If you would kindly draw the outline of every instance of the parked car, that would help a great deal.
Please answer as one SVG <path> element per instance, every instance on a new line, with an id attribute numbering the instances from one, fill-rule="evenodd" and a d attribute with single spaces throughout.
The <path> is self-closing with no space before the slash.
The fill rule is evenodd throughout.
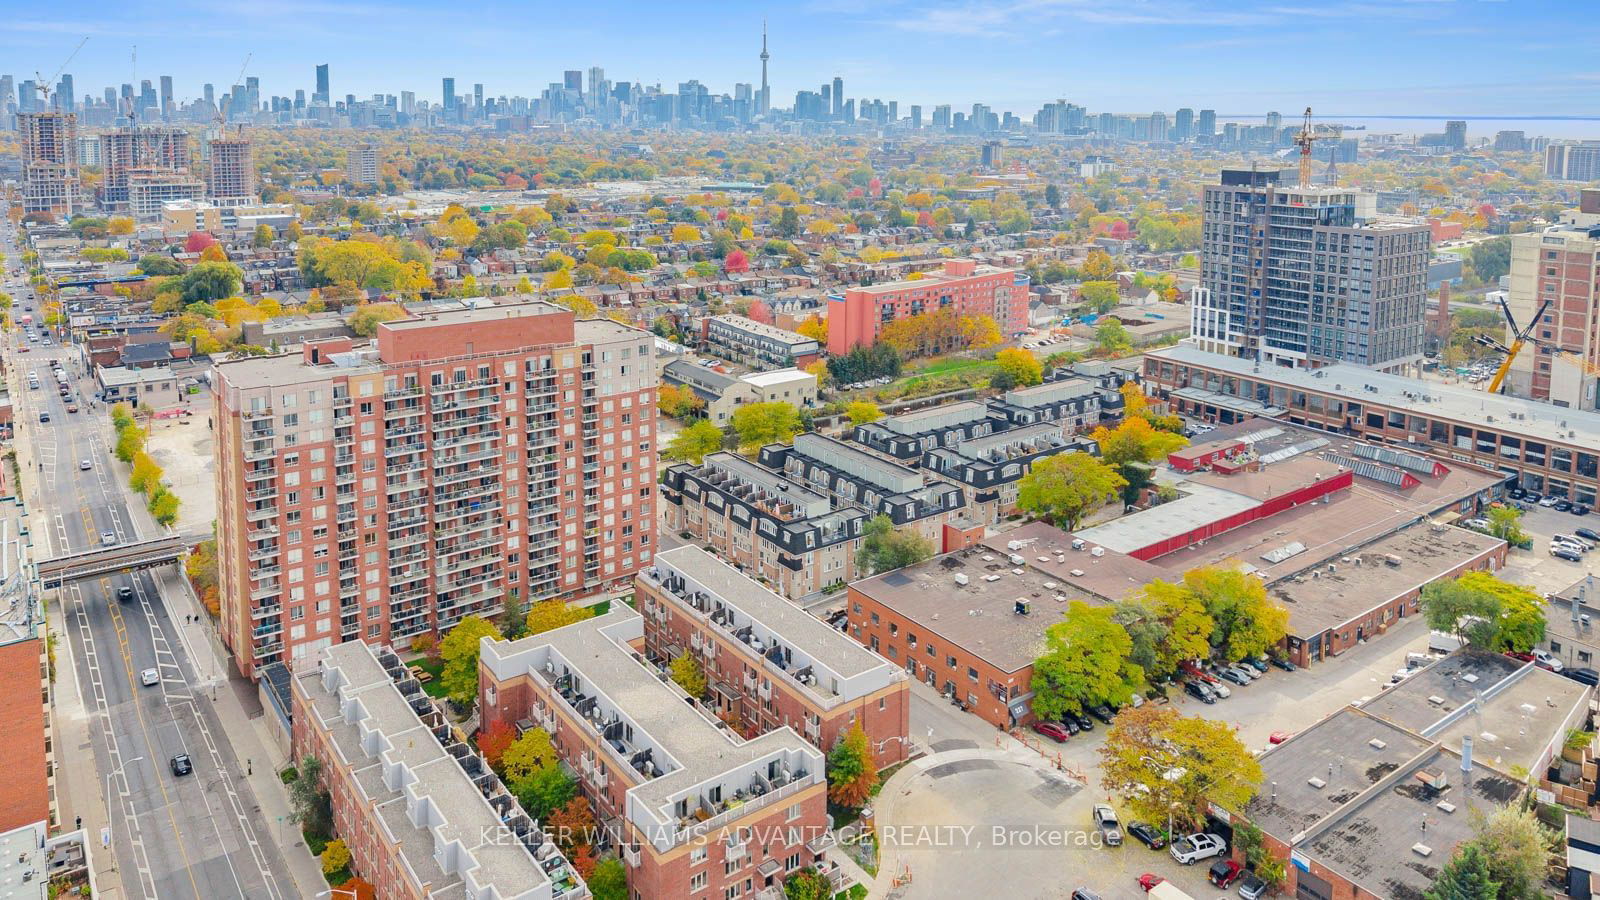
<path id="1" fill-rule="evenodd" d="M 1253 872 L 1246 871 L 1239 882 L 1238 893 L 1241 900 L 1258 900 L 1266 893 L 1268 885 Z"/>
<path id="2" fill-rule="evenodd" d="M 141 681 L 144 686 L 153 686 L 158 684 L 160 680 L 159 671 L 154 668 L 147 668 L 141 672 Z"/>
<path id="3" fill-rule="evenodd" d="M 1586 527 L 1574 528 L 1574 534 L 1578 537 L 1591 542 L 1600 543 L 1600 533 Z"/>
<path id="4" fill-rule="evenodd" d="M 1058 724 L 1065 728 L 1069 734 L 1074 736 L 1078 734 L 1080 730 L 1075 720 L 1069 717 L 1064 717 Z"/>
<path id="5" fill-rule="evenodd" d="M 1103 723 L 1108 725 L 1112 724 L 1116 711 L 1106 704 L 1097 704 L 1088 708 L 1088 712 Z"/>
<path id="6" fill-rule="evenodd" d="M 1214 704 L 1218 697 L 1207 683 L 1196 680 L 1189 680 L 1184 682 L 1184 690 L 1191 696 L 1206 704 Z"/>
<path id="7" fill-rule="evenodd" d="M 1574 562 L 1582 562 L 1582 556 L 1578 552 L 1564 548 L 1563 545 L 1557 545 L 1553 544 L 1549 551 L 1551 556 L 1561 559 Z"/>
<path id="8" fill-rule="evenodd" d="M 1208 833 L 1195 833 L 1175 841 L 1169 848 L 1170 855 L 1180 864 L 1189 865 L 1195 862 L 1220 855 L 1226 850 L 1226 843 L 1220 836 Z"/>
<path id="9" fill-rule="evenodd" d="M 1586 540 L 1576 536 L 1558 533 L 1551 536 L 1551 541 L 1568 544 L 1576 546 L 1584 552 L 1592 551 L 1595 545 Z"/>
<path id="10" fill-rule="evenodd" d="M 1120 846 L 1122 842 L 1122 834 L 1115 812 L 1108 804 L 1096 804 L 1093 808 L 1092 816 L 1095 824 L 1107 845 L 1114 846 Z"/>
<path id="11" fill-rule="evenodd" d="M 1553 505 L 1553 509 L 1558 512 L 1570 512 L 1572 508 L 1572 505 L 1570 501 L 1565 499 L 1561 499 Z"/>
<path id="12" fill-rule="evenodd" d="M 172 757 L 169 762 L 171 770 L 174 776 L 179 777 L 190 774 L 193 770 L 192 764 L 190 758 L 187 754 L 179 754 Z"/>
<path id="13" fill-rule="evenodd" d="M 1542 498 L 1542 499 L 1538 501 L 1541 507 L 1549 508 L 1554 507 L 1557 503 L 1561 502 L 1562 498 L 1553 495 Z"/>
<path id="14" fill-rule="evenodd" d="M 1064 743 L 1070 739 L 1070 733 L 1061 725 L 1055 722 L 1047 721 L 1038 721 L 1032 724 L 1032 728 L 1035 732 L 1058 742 Z"/>
<path id="15" fill-rule="evenodd" d="M 1217 860 L 1212 864 L 1208 873 L 1208 880 L 1218 888 L 1226 889 L 1240 878 L 1243 868 L 1239 863 L 1231 859 Z"/>
<path id="16" fill-rule="evenodd" d="M 1269 736 L 1269 744 L 1276 745 L 1284 743 L 1293 736 L 1293 732 L 1280 731 L 1272 731 Z"/>
<path id="17" fill-rule="evenodd" d="M 1239 662 L 1240 664 L 1248 667 L 1253 670 L 1259 675 L 1263 675 L 1267 673 L 1269 668 L 1269 664 L 1265 658 L 1261 656 L 1255 656 L 1253 657 L 1247 657 Z"/>
<path id="18" fill-rule="evenodd" d="M 1231 695 L 1231 690 L 1226 683 L 1219 679 L 1214 682 L 1207 682 L 1208 687 L 1221 699 L 1228 699 Z"/>
<path id="19" fill-rule="evenodd" d="M 1086 713 L 1081 712 L 1077 713 L 1069 713 L 1063 718 L 1070 718 L 1078 727 L 1079 731 L 1088 732 L 1094 730 L 1094 722 Z"/>
<path id="20" fill-rule="evenodd" d="M 1147 893 L 1157 886 L 1166 880 L 1162 877 L 1153 873 L 1142 873 L 1138 879 L 1138 883 L 1141 889 Z"/>
<path id="21" fill-rule="evenodd" d="M 1126 832 L 1131 835 L 1152 850 L 1159 850 L 1165 847 L 1167 843 L 1165 836 L 1157 829 L 1147 823 L 1135 822 L 1127 826 Z"/>
<path id="22" fill-rule="evenodd" d="M 1088 889 L 1083 887 L 1079 887 L 1074 889 L 1071 895 L 1071 900 L 1101 900 L 1099 895 Z"/>
<path id="23" fill-rule="evenodd" d="M 1576 516 L 1586 516 L 1592 511 L 1590 506 L 1585 504 L 1577 504 L 1572 507 L 1571 513 Z"/>
<path id="24" fill-rule="evenodd" d="M 1600 686 L 1600 673 L 1592 668 L 1586 667 L 1582 668 L 1564 668 L 1560 674 L 1577 682 L 1591 686 Z"/>
<path id="25" fill-rule="evenodd" d="M 1543 649 L 1534 649 L 1532 653 L 1533 660 L 1537 666 L 1559 674 L 1565 667 L 1563 662 L 1548 651 Z"/>
<path id="26" fill-rule="evenodd" d="M 1274 666 L 1284 671 L 1289 672 L 1296 671 L 1296 666 L 1286 658 L 1278 656 L 1271 656 L 1270 663 Z"/>
<path id="27" fill-rule="evenodd" d="M 1219 669 L 1217 674 L 1222 678 L 1235 684 L 1241 686 L 1249 684 L 1250 679 L 1231 667 L 1228 667 Z"/>

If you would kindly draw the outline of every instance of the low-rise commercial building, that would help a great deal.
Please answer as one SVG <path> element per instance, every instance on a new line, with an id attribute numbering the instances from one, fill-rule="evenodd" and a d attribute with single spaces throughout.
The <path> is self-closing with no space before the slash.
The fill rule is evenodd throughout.
<path id="1" fill-rule="evenodd" d="M 1552 406 L 1455 386 L 1424 382 L 1352 365 L 1335 364 L 1313 371 L 1254 365 L 1251 361 L 1207 352 L 1184 344 L 1149 352 L 1144 359 L 1144 382 L 1149 392 L 1168 402 L 1173 411 L 1201 421 L 1231 423 L 1255 416 L 1273 418 L 1379 444 L 1389 444 L 1504 473 L 1526 489 L 1594 507 L 1600 480 L 1600 413 Z"/>
<path id="2" fill-rule="evenodd" d="M 675 685 L 664 671 L 648 669 L 636 648 L 644 646 L 644 617 L 621 608 L 594 619 L 509 642 L 484 641 L 481 651 L 479 705 L 483 723 L 546 730 L 562 761 L 574 770 L 603 830 L 612 835 L 627 868 L 630 897 L 683 897 L 689 900 L 755 896 L 779 886 L 789 874 L 812 865 L 831 871 L 825 853 L 833 843 L 826 810 L 825 756 L 787 725 L 746 740 Z"/>
<path id="3" fill-rule="evenodd" d="M 325 647 L 292 678 L 294 759 L 312 756 L 320 761 L 337 833 L 351 851 L 351 869 L 375 887 L 377 896 L 404 900 L 451 896 L 575 900 L 589 896 L 586 886 L 552 840 L 445 718 L 392 650 L 354 642 Z"/>
<path id="4" fill-rule="evenodd" d="M 909 688 L 906 673 L 804 610 L 696 546 L 684 546 L 658 554 L 653 567 L 636 577 L 638 605 L 644 617 L 645 656 L 661 667 L 685 653 L 692 654 L 707 677 L 715 714 L 749 737 L 787 726 L 827 753 L 855 726 L 862 727 L 881 767 L 906 759 L 909 751 Z"/>
<path id="5" fill-rule="evenodd" d="M 797 333 L 739 315 L 726 314 L 707 318 L 702 325 L 702 339 L 707 351 L 722 358 L 760 370 L 779 368 L 805 367 L 819 358 L 821 348 L 816 340 Z"/>

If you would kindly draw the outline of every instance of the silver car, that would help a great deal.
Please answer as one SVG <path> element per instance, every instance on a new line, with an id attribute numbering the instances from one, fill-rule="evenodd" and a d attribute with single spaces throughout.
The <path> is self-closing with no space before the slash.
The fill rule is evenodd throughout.
<path id="1" fill-rule="evenodd" d="M 1122 839 L 1122 834 L 1115 812 L 1108 804 L 1096 804 L 1093 808 L 1093 819 L 1106 844 L 1110 846 L 1120 846 Z"/>

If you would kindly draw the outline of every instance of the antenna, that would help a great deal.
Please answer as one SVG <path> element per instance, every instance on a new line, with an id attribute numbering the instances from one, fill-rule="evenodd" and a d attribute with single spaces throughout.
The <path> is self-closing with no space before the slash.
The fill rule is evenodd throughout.
<path id="1" fill-rule="evenodd" d="M 44 94 L 45 105 L 50 104 L 50 96 L 53 92 L 53 86 L 58 78 L 86 43 L 90 37 L 84 36 L 69 55 L 52 75 L 49 79 L 42 78 L 36 69 L 37 88 Z"/>

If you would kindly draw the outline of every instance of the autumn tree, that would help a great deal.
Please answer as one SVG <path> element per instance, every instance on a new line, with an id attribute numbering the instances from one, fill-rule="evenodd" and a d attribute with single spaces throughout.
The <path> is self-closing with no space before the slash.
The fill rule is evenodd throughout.
<path id="1" fill-rule="evenodd" d="M 552 598 L 532 604 L 526 616 L 525 635 L 539 634 L 592 618 L 594 614 L 592 607 L 580 606 L 570 606 L 563 600 Z"/>
<path id="2" fill-rule="evenodd" d="M 1524 587 L 1506 582 L 1487 572 L 1474 570 L 1450 581 L 1437 581 L 1424 586 L 1421 597 L 1422 609 L 1431 629 L 1455 634 L 1459 640 L 1487 650 L 1526 652 L 1543 640 L 1546 624 L 1543 604 L 1537 594 Z"/>
<path id="3" fill-rule="evenodd" d="M 1287 631 L 1289 615 L 1286 609 L 1270 601 L 1262 578 L 1235 568 L 1208 566 L 1189 570 L 1183 577 L 1183 586 L 1197 597 L 1214 623 L 1210 644 L 1228 662 L 1263 654 L 1283 641 Z"/>
<path id="4" fill-rule="evenodd" d="M 488 637 L 496 641 L 504 639 L 494 624 L 479 616 L 469 615 L 460 620 L 439 643 L 439 655 L 444 664 L 440 679 L 449 699 L 462 707 L 469 707 L 475 702 L 478 691 L 478 663 L 481 637 Z"/>
<path id="5" fill-rule="evenodd" d="M 476 738 L 476 744 L 483 757 L 496 772 L 502 772 L 501 768 L 504 753 L 513 744 L 517 737 L 514 730 L 503 721 L 497 719 L 478 731 Z"/>
<path id="6" fill-rule="evenodd" d="M 865 401 L 855 401 L 850 403 L 846 409 L 845 414 L 850 423 L 857 426 L 877 421 L 883 417 L 883 412 L 876 404 Z"/>
<path id="7" fill-rule="evenodd" d="M 707 419 L 700 419 L 677 432 L 662 451 L 663 458 L 700 465 L 706 455 L 717 451 L 721 448 L 724 436 L 723 431 Z"/>
<path id="8" fill-rule="evenodd" d="M 347 324 L 357 334 L 364 337 L 373 337 L 382 323 L 406 318 L 408 314 L 402 305 L 392 303 L 363 303 L 356 308 L 347 319 Z"/>
<path id="9" fill-rule="evenodd" d="M 1481 852 L 1490 879 L 1499 884 L 1499 897 L 1508 900 L 1544 897 L 1542 886 L 1560 847 L 1560 834 L 1542 825 L 1534 811 L 1526 806 L 1501 806 L 1475 823 L 1471 844 Z"/>
<path id="10" fill-rule="evenodd" d="M 325 876 L 330 876 L 344 869 L 350 864 L 351 854 L 344 840 L 337 838 L 328 842 L 320 855 L 320 863 L 322 871 Z"/>
<path id="11" fill-rule="evenodd" d="M 1425 900 L 1484 900 L 1501 896 L 1501 885 L 1493 880 L 1489 874 L 1488 861 L 1478 845 L 1469 841 L 1458 846 L 1454 855 L 1439 871 L 1428 891 L 1424 894 Z"/>
<path id="12" fill-rule="evenodd" d="M 1124 419 L 1115 429 L 1099 426 L 1090 435 L 1099 447 L 1101 459 L 1108 465 L 1119 468 L 1130 463 L 1153 464 L 1164 459 L 1173 452 L 1188 445 L 1188 439 L 1181 435 L 1157 430 L 1143 417 L 1130 417 Z"/>
<path id="13" fill-rule="evenodd" d="M 796 332 L 804 336 L 817 341 L 819 345 L 826 346 L 828 338 L 828 326 L 826 317 L 814 316 L 802 322 L 796 328 Z"/>
<path id="14" fill-rule="evenodd" d="M 700 698 L 705 695 L 707 688 L 707 680 L 705 672 L 697 660 L 689 653 L 682 653 L 670 661 L 669 669 L 672 680 L 692 697 Z"/>
<path id="15" fill-rule="evenodd" d="M 1084 263 L 1080 268 L 1080 275 L 1087 282 L 1101 281 L 1100 282 L 1114 281 L 1119 268 L 1116 262 L 1103 250 L 1095 249 L 1090 251 Z"/>
<path id="16" fill-rule="evenodd" d="M 1035 695 L 1032 704 L 1034 712 L 1043 719 L 1057 720 L 1067 713 L 1077 713 L 1095 704 L 1123 705 L 1144 685 L 1144 672 L 1130 658 L 1131 640 L 1125 628 L 1114 620 L 1114 608 L 1107 606 L 1091 606 L 1080 601 L 1073 601 L 1064 620 L 1046 628 L 1046 652 L 1034 662 L 1031 687 Z"/>
<path id="17" fill-rule="evenodd" d="M 1128 599 L 1127 605 L 1118 607 L 1119 619 L 1135 639 L 1136 649 L 1134 656 L 1151 678 L 1165 678 L 1173 674 L 1181 662 L 1208 658 L 1211 651 L 1210 641 L 1216 626 L 1203 600 L 1181 583 L 1158 580 L 1147 582 L 1140 591 Z M 1147 647 L 1137 648 L 1141 635 L 1149 635 L 1152 639 Z"/>
<path id="18" fill-rule="evenodd" d="M 544 818 L 543 824 L 564 854 L 571 854 L 579 847 L 592 846 L 596 835 L 596 822 L 588 801 L 580 794 L 576 794 L 564 805 Z"/>
<path id="19" fill-rule="evenodd" d="M 1000 374 L 1004 376 L 1010 387 L 1023 387 L 1041 384 L 1043 379 L 1043 368 L 1038 358 L 1028 350 L 1020 348 L 1004 348 L 997 353 L 995 359 Z"/>
<path id="20" fill-rule="evenodd" d="M 1148 705 L 1120 710 L 1099 751 L 1101 782 L 1106 791 L 1122 797 L 1136 818 L 1152 822 L 1165 822 L 1169 815 L 1183 831 L 1200 826 L 1211 803 L 1236 813 L 1246 808 L 1264 778 L 1260 765 L 1227 723 L 1184 716 L 1173 706 Z"/>
<path id="21" fill-rule="evenodd" d="M 808 866 L 789 875 L 783 883 L 784 900 L 831 900 L 834 894 L 832 883 L 825 874 L 814 867 Z"/>
<path id="22" fill-rule="evenodd" d="M 1127 482 L 1116 470 L 1087 453 L 1069 451 L 1035 461 L 1018 484 L 1018 508 L 1036 518 L 1053 522 L 1070 531 L 1076 530 L 1089 514 L 1105 505 Z"/>
<path id="23" fill-rule="evenodd" d="M 789 444 L 802 429 L 802 425 L 797 408 L 792 404 L 779 401 L 770 401 L 743 405 L 730 416 L 730 425 L 738 436 L 740 449 L 748 453 L 764 445 L 774 443 Z"/>
<path id="24" fill-rule="evenodd" d="M 541 770 L 555 767 L 559 758 L 548 732 L 540 728 L 530 728 L 514 739 L 502 752 L 500 763 L 504 777 L 508 784 L 526 780 Z"/>
<path id="25" fill-rule="evenodd" d="M 837 805 L 850 809 L 858 809 L 866 803 L 879 780 L 873 751 L 869 740 L 858 721 L 844 734 L 828 755 L 826 769 L 829 799 Z"/>

